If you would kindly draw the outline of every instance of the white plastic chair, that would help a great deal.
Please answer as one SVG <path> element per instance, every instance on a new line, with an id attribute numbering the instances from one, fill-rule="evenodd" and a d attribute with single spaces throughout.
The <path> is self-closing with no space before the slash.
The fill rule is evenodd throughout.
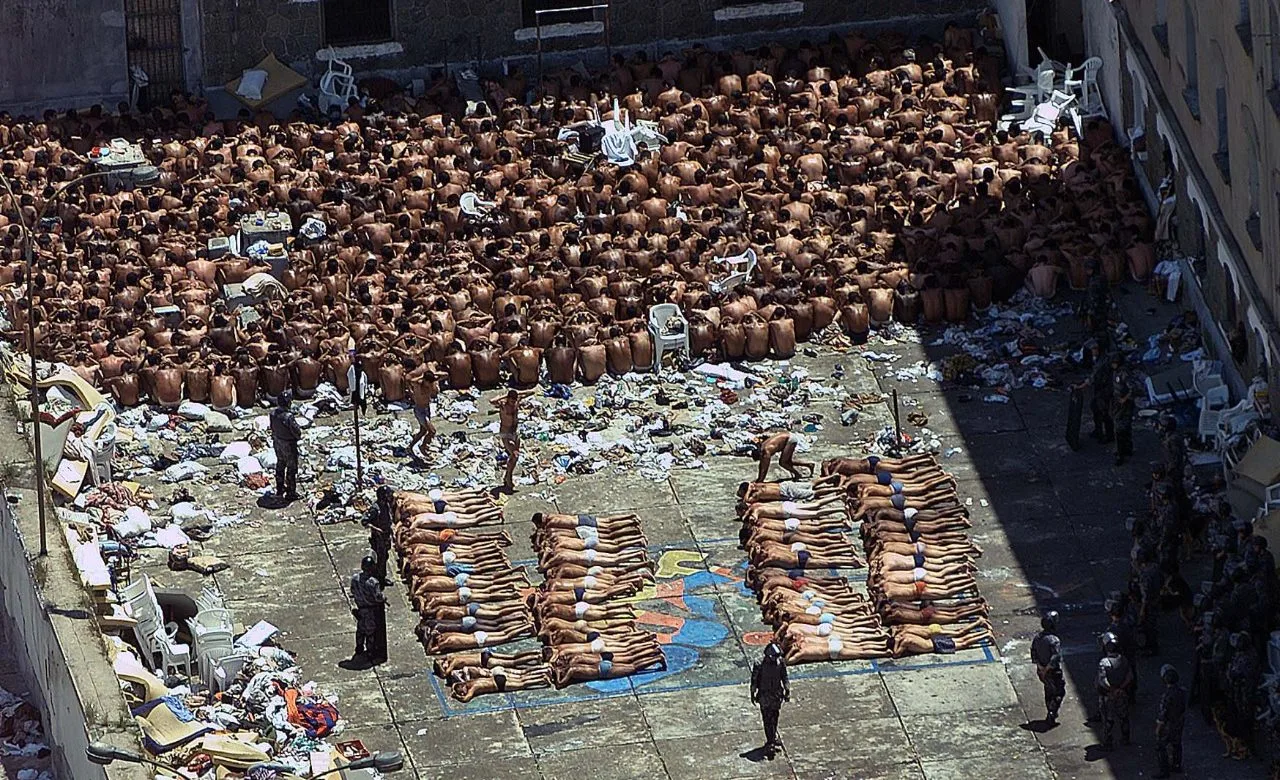
<path id="1" fill-rule="evenodd" d="M 678 351 L 682 350 L 687 356 L 690 350 L 689 325 L 676 304 L 664 303 L 651 306 L 649 310 L 648 323 L 653 343 L 655 370 L 661 369 L 663 353 L 673 349 Z"/>
<path id="2" fill-rule="evenodd" d="M 229 652 L 224 654 L 219 650 L 204 656 L 205 668 L 202 674 L 202 678 L 209 690 L 215 693 L 222 691 L 229 687 L 243 668 L 253 659 L 249 654 L 240 652 Z"/>
<path id="3" fill-rule="evenodd" d="M 359 96 L 351 65 L 335 57 L 331 48 L 327 70 L 320 78 L 318 102 L 321 112 L 327 116 L 334 106 L 342 111 L 347 108 L 350 98 Z"/>
<path id="4" fill-rule="evenodd" d="M 101 485 L 112 481 L 112 463 L 115 452 L 117 430 L 114 423 L 108 423 L 91 446 L 87 448 L 89 457 L 89 475 L 94 485 Z"/>
<path id="5" fill-rule="evenodd" d="M 194 599 L 200 611 L 212 609 L 224 609 L 225 605 L 223 597 L 221 593 L 209 587 L 204 587 L 199 595 Z"/>
<path id="6" fill-rule="evenodd" d="M 1056 73 L 1051 69 L 1043 69 L 1038 71 L 1034 82 L 1030 85 L 1006 88 L 1006 91 L 1022 96 L 1021 102 L 1015 98 L 1013 102 L 1016 108 L 1025 109 L 1030 106 L 1035 106 L 1048 100 L 1055 90 Z"/>
<path id="7" fill-rule="evenodd" d="M 1197 433 L 1202 442 L 1216 437 L 1223 412 L 1229 405 L 1229 389 L 1224 384 L 1210 389 L 1201 396 Z"/>
<path id="8" fill-rule="evenodd" d="M 1246 398 L 1235 405 L 1221 412 L 1215 438 L 1215 447 L 1218 452 L 1223 452 L 1229 449 L 1259 420 L 1260 416 L 1253 405 L 1252 399 Z"/>
<path id="9" fill-rule="evenodd" d="M 207 680 L 212 673 L 212 668 L 218 660 L 232 654 L 235 650 L 234 642 L 228 633 L 217 633 L 203 637 L 197 642 L 197 667 L 198 673 L 202 679 Z"/>
<path id="10" fill-rule="evenodd" d="M 193 636 L 200 636 L 208 632 L 215 631 L 231 632 L 233 628 L 233 619 L 230 611 L 224 608 L 201 609 L 194 618 L 189 618 L 187 622 Z"/>
<path id="11" fill-rule="evenodd" d="M 487 216 L 487 210 L 497 205 L 496 202 L 482 200 L 475 192 L 464 192 L 459 199 L 459 207 L 463 214 L 470 218 L 479 218 Z"/>
<path id="12" fill-rule="evenodd" d="M 710 282 L 709 289 L 715 294 L 722 294 L 749 280 L 756 267 L 758 260 L 757 256 L 753 248 L 749 248 L 744 252 L 735 256 L 717 259 L 715 262 L 729 267 L 730 273 L 723 279 Z"/>
<path id="13" fill-rule="evenodd" d="M 160 656 L 161 662 L 158 669 L 167 675 L 171 669 L 178 670 L 180 667 L 188 678 L 192 675 L 192 659 L 190 645 L 178 642 L 175 636 L 163 630 L 152 636 L 152 651 Z"/>
<path id="14" fill-rule="evenodd" d="M 1193 364 L 1192 384 L 1197 393 L 1203 397 L 1208 390 L 1224 384 L 1222 376 L 1222 366 L 1221 361 L 1195 360 Z"/>
<path id="15" fill-rule="evenodd" d="M 1057 127 L 1064 111 L 1076 100 L 1075 96 L 1054 90 L 1048 102 L 1036 106 L 1030 119 L 1022 123 L 1022 128 L 1028 132 L 1040 131 L 1047 138 Z"/>
<path id="16" fill-rule="evenodd" d="M 1097 78 L 1104 61 L 1098 57 L 1090 57 L 1081 66 L 1081 77 L 1077 79 L 1072 78 L 1073 73 L 1069 73 L 1064 81 L 1064 89 L 1076 95 L 1082 110 L 1087 114 L 1095 114 L 1103 111 L 1104 106 Z"/>

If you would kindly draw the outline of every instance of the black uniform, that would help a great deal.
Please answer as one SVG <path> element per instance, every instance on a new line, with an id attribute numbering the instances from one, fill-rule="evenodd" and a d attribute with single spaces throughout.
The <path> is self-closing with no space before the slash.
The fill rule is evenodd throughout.
<path id="1" fill-rule="evenodd" d="M 385 599 L 381 584 L 373 572 L 364 570 L 353 574 L 350 583 L 350 593 L 354 606 L 353 613 L 357 619 L 355 656 L 365 656 L 376 662 L 385 660 L 387 653 Z"/>
<path id="2" fill-rule="evenodd" d="M 1103 746 L 1108 749 L 1114 745 L 1114 733 L 1118 725 L 1124 743 L 1128 744 L 1130 740 L 1130 699 L 1129 690 L 1132 684 L 1132 667 L 1122 655 L 1105 656 L 1099 662 L 1096 681 L 1103 732 Z"/>
<path id="3" fill-rule="evenodd" d="M 1182 772 L 1182 741 L 1187 703 L 1187 690 L 1175 683 L 1166 685 L 1158 707 L 1156 718 L 1156 742 L 1158 763 L 1161 776 L 1166 776 L 1171 772 Z"/>
<path id="4" fill-rule="evenodd" d="M 765 747 L 772 753 L 780 743 L 777 733 L 778 720 L 782 703 L 789 699 L 789 685 L 785 662 L 779 653 L 766 651 L 765 659 L 753 666 L 751 680 L 751 700 L 760 706 L 766 740 Z"/>
<path id="5" fill-rule="evenodd" d="M 1089 379 L 1089 385 L 1092 395 L 1090 406 L 1093 418 L 1093 426 L 1092 437 L 1104 443 L 1112 441 L 1114 437 L 1114 428 L 1111 411 L 1114 383 L 1114 376 L 1110 362 L 1101 357 L 1095 364 Z"/>
<path id="6" fill-rule="evenodd" d="M 375 560 L 374 573 L 384 587 L 388 584 L 387 573 L 387 565 L 391 543 L 393 521 L 390 507 L 379 501 L 374 504 L 362 523 L 370 529 L 369 544 Z"/>
<path id="7" fill-rule="evenodd" d="M 1164 583 L 1164 573 L 1155 561 L 1147 561 L 1139 574 L 1139 581 L 1142 597 L 1142 606 L 1140 612 L 1140 627 L 1146 653 L 1153 656 L 1158 650 L 1158 617 L 1160 605 L 1160 596 Z"/>
<path id="8" fill-rule="evenodd" d="M 276 473 L 276 494 L 291 499 L 296 498 L 297 477 L 299 453 L 298 446 L 301 436 L 301 430 L 289 408 L 277 407 L 270 414 L 270 427 L 274 449 L 277 458 Z"/>
<path id="9" fill-rule="evenodd" d="M 1111 408 L 1111 414 L 1115 434 L 1117 463 L 1133 454 L 1132 431 L 1132 424 L 1135 407 L 1133 392 L 1127 372 L 1123 368 L 1114 374 Z"/>
<path id="10" fill-rule="evenodd" d="M 1034 638 L 1031 645 L 1031 659 L 1036 666 L 1038 676 L 1043 686 L 1048 720 L 1055 721 L 1060 707 L 1065 695 L 1065 682 L 1061 666 L 1061 645 L 1059 637 L 1052 631 L 1042 630 Z"/>

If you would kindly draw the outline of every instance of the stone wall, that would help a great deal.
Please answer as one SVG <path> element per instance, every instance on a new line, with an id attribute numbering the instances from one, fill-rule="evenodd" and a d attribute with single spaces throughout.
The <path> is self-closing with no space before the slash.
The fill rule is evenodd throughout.
<path id="1" fill-rule="evenodd" d="M 15 113 L 35 113 L 45 108 L 85 107 L 97 103 L 113 109 L 118 102 L 128 97 L 128 77 L 123 0 L 4 0 L 0 25 L 0 108 Z"/>
<path id="2" fill-rule="evenodd" d="M 727 8 L 723 0 L 612 0 L 610 14 L 610 40 L 615 49 L 668 44 L 672 46 L 744 36 L 778 38 L 812 33 L 825 38 L 826 28 L 851 25 L 895 24 L 923 17 L 970 19 L 988 4 L 983 0 L 796 0 L 762 3 L 744 12 L 740 7 Z M 393 0 L 395 51 L 380 47 L 374 56 L 347 58 L 356 69 L 403 74 L 431 65 L 494 61 L 510 58 L 526 60 L 536 54 L 536 43 L 522 27 L 521 0 L 489 0 L 485 2 L 461 2 L 457 0 Z M 226 82 L 270 52 L 305 75 L 317 76 L 325 67 L 314 55 L 324 47 L 320 3 L 277 0 L 241 0 L 237 3 L 201 0 L 204 60 L 207 83 L 215 85 Z M 596 31 L 544 39 L 544 52 L 562 52 L 603 47 L 603 35 Z"/>

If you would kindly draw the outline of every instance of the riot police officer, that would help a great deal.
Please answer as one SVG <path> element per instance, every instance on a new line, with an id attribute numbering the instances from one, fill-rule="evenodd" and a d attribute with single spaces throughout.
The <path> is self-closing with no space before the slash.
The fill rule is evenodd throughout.
<path id="1" fill-rule="evenodd" d="M 1049 611 L 1041 618 L 1041 629 L 1034 638 L 1031 645 L 1031 660 L 1035 664 L 1038 676 L 1043 686 L 1047 713 L 1046 722 L 1051 725 L 1057 722 L 1058 712 L 1065 695 L 1065 683 L 1061 662 L 1061 642 L 1056 632 L 1059 615 L 1056 611 Z"/>
<path id="2" fill-rule="evenodd" d="M 393 520 L 392 507 L 393 492 L 390 486 L 382 485 L 377 489 L 376 502 L 364 519 L 362 524 L 370 529 L 369 543 L 375 561 L 374 572 L 383 588 L 389 585 L 387 577 L 387 563 L 391 545 Z"/>
<path id="3" fill-rule="evenodd" d="M 778 720 L 782 703 L 789 700 L 790 690 L 785 661 L 777 644 L 771 641 L 765 648 L 762 661 L 752 667 L 750 695 L 752 703 L 757 704 L 760 708 L 766 738 L 765 747 L 766 754 L 771 760 L 776 756 L 777 748 L 781 746 L 777 731 Z"/>
<path id="4" fill-rule="evenodd" d="M 1116 445 L 1116 465 L 1122 465 L 1133 453 L 1132 428 L 1135 409 L 1134 391 L 1129 373 L 1124 366 L 1123 356 L 1119 353 L 1113 353 L 1110 361 L 1113 375 L 1113 387 L 1111 397 L 1111 415 Z"/>
<path id="5" fill-rule="evenodd" d="M 1132 669 L 1129 663 L 1121 654 L 1118 639 L 1110 633 L 1103 636 L 1103 645 L 1106 655 L 1098 662 L 1096 688 L 1099 698 L 1099 709 L 1102 721 L 1103 737 L 1102 748 L 1107 751 L 1113 748 L 1115 731 L 1119 728 L 1123 744 L 1130 745 L 1130 689 L 1132 685 Z"/>
<path id="6" fill-rule="evenodd" d="M 353 661 L 358 662 L 365 661 L 376 664 L 386 660 L 387 645 L 386 636 L 385 596 L 375 572 L 375 559 L 371 556 L 365 556 L 361 563 L 361 570 L 352 575 L 350 583 L 350 593 L 354 606 L 351 612 L 356 619 L 356 646 Z"/>
<path id="7" fill-rule="evenodd" d="M 1088 378 L 1074 387 L 1078 390 L 1083 390 L 1087 387 L 1091 392 L 1090 408 L 1093 420 L 1093 429 L 1090 435 L 1101 443 L 1110 443 L 1114 438 L 1114 428 L 1111 413 L 1114 378 L 1111 362 L 1106 359 L 1101 349 L 1095 343 L 1092 347 L 1094 358 L 1093 368 Z"/>
<path id="8" fill-rule="evenodd" d="M 1165 687 L 1157 710 L 1155 734 L 1159 772 L 1154 777 L 1159 778 L 1168 778 L 1171 772 L 1182 772 L 1182 740 L 1187 702 L 1187 692 L 1179 683 L 1179 674 L 1173 666 L 1166 664 L 1161 668 L 1160 675 Z"/>
<path id="9" fill-rule="evenodd" d="M 273 447 L 277 458 L 276 473 L 276 495 L 287 501 L 297 500 L 298 496 L 296 491 L 299 454 L 298 446 L 301 436 L 301 430 L 290 408 L 291 394 L 287 391 L 283 391 L 278 398 L 277 407 L 271 413 L 269 418 Z"/>

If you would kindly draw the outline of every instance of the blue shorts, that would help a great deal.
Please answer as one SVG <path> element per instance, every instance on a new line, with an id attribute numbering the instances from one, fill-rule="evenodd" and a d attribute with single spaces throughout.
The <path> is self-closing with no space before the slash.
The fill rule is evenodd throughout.
<path id="1" fill-rule="evenodd" d="M 415 406 L 413 410 L 415 417 L 419 424 L 423 425 L 430 420 L 429 407 L 421 407 Z"/>
<path id="2" fill-rule="evenodd" d="M 580 514 L 577 517 L 579 527 L 598 527 L 596 516 Z"/>

